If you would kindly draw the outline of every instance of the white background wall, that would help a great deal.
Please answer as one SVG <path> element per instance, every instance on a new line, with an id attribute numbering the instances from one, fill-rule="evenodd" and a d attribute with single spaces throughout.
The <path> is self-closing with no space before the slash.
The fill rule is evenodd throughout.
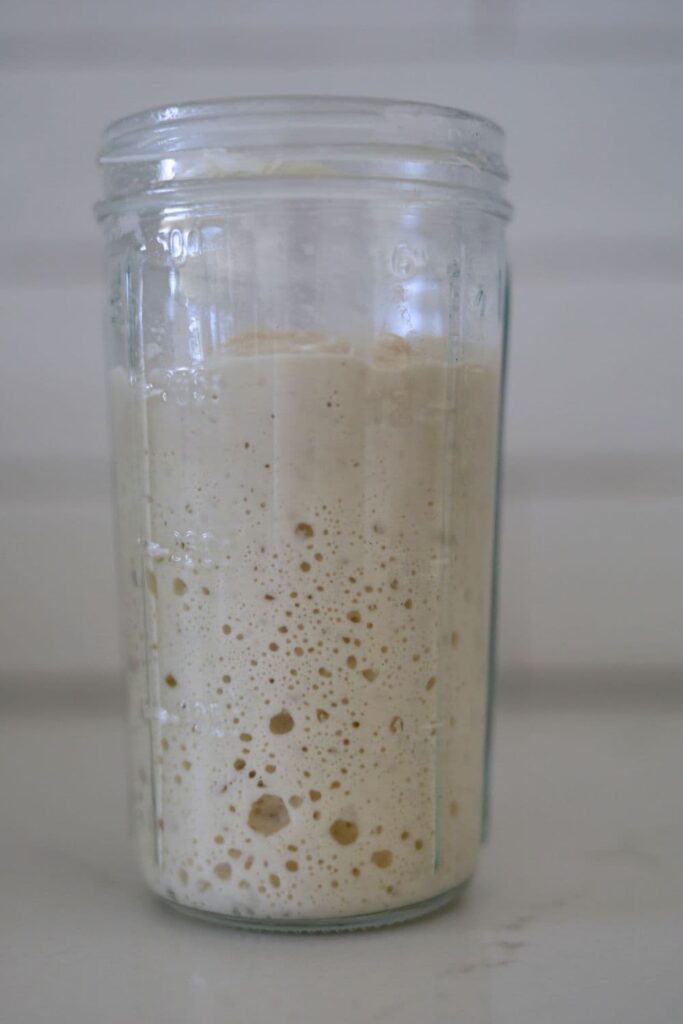
<path id="1" fill-rule="evenodd" d="M 486 113 L 506 127 L 516 215 L 511 232 L 514 290 L 502 592 L 502 665 L 507 675 L 545 673 L 550 680 L 586 670 L 648 677 L 681 669 L 683 658 L 683 410 L 683 207 L 681 181 L 683 158 L 683 4 L 678 0 L 350 0 L 342 4 L 310 0 L 214 0 L 95 3 L 73 0 L 4 0 L 0 29 L 0 93 L 2 114 L 0 300 L 2 331 L 0 393 L 0 678 L 58 682 L 74 675 L 110 679 L 118 663 L 99 292 L 100 242 L 90 209 L 99 191 L 94 159 L 104 122 L 133 110 L 165 102 L 236 94 L 302 92 L 384 95 L 446 103 Z"/>

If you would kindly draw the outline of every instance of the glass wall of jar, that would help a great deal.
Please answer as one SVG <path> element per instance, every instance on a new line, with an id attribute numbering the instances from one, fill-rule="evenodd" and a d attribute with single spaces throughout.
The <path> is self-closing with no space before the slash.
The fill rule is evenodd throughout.
<path id="1" fill-rule="evenodd" d="M 110 376 L 119 530 L 119 557 L 130 715 L 133 802 L 142 868 L 150 888 L 174 905 L 237 925 L 295 930 L 357 927 L 415 916 L 450 900 L 472 875 L 481 839 L 489 724 L 497 477 L 506 291 L 504 168 L 501 131 L 489 121 L 460 111 L 412 103 L 330 98 L 261 98 L 186 104 L 131 116 L 108 129 L 101 157 L 106 193 L 97 213 L 107 235 Z"/>

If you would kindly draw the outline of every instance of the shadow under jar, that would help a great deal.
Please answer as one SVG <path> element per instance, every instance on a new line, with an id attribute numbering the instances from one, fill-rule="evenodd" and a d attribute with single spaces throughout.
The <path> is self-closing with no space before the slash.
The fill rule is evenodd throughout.
<path id="1" fill-rule="evenodd" d="M 183 104 L 134 115 L 109 127 L 101 154 L 106 196 L 96 209 L 107 239 L 109 372 L 116 468 L 120 576 L 129 696 L 133 803 L 142 870 L 152 890 L 178 907 L 233 925 L 297 931 L 353 928 L 403 920 L 448 902 L 472 876 L 483 827 L 490 723 L 498 457 L 506 298 L 502 132 L 490 121 L 461 111 L 414 103 L 342 98 L 258 98 Z"/>

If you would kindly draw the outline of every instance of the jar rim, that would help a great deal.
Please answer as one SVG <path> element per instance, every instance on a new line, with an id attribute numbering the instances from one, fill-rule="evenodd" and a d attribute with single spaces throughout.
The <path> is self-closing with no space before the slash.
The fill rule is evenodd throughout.
<path id="1" fill-rule="evenodd" d="M 207 100 L 189 101 L 144 109 L 114 120 L 105 129 L 100 159 L 106 161 L 112 149 L 117 148 L 126 140 L 128 145 L 135 144 L 140 135 L 149 136 L 159 129 L 232 119 L 245 125 L 258 119 L 328 118 L 332 129 L 339 117 L 354 118 L 374 123 L 374 128 L 381 119 L 390 127 L 405 128 L 402 118 L 415 123 L 420 118 L 419 138 L 411 136 L 408 142 L 425 144 L 428 134 L 434 144 L 441 140 L 443 149 L 455 142 L 453 128 L 469 127 L 476 134 L 487 132 L 503 140 L 504 132 L 497 122 L 485 116 L 459 108 L 428 102 L 361 96 L 291 94 L 217 98 Z"/>
<path id="2" fill-rule="evenodd" d="M 166 105 L 134 113 L 109 124 L 98 159 L 105 176 L 105 201 L 97 206 L 98 217 L 121 200 L 156 194 L 169 186 L 186 188 L 219 180 L 225 188 L 239 181 L 269 178 L 312 179 L 319 176 L 359 180 L 372 179 L 466 189 L 492 201 L 503 216 L 509 216 L 510 207 L 500 191 L 508 176 L 503 157 L 504 133 L 494 120 L 456 108 L 406 100 L 343 96 L 285 95 L 226 98 Z"/>

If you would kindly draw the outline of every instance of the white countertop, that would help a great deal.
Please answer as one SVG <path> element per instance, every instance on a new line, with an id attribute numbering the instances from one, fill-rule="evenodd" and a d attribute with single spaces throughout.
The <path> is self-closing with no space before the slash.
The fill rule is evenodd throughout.
<path id="1" fill-rule="evenodd" d="M 498 716 L 494 784 L 493 832 L 475 881 L 461 905 L 428 919 L 387 930 L 335 936 L 273 936 L 224 930 L 183 918 L 150 898 L 138 881 L 127 834 L 123 727 L 116 712 L 103 706 L 35 709 L 10 699 L 0 711 L 0 1020 L 5 1024 L 214 1024 L 371 1024 L 677 1024 L 683 1015 L 683 689 L 650 698 L 628 689 L 593 694 L 588 685 L 575 692 L 508 694 Z"/>

